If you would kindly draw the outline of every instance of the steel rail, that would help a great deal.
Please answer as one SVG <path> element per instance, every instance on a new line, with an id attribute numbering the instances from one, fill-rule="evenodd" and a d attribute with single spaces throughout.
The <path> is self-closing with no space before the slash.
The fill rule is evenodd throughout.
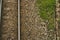
<path id="1" fill-rule="evenodd" d="M 2 9 L 2 0 L 0 0 L 0 25 L 1 23 L 1 15 L 2 11 L 1 13 Z"/>
<path id="2" fill-rule="evenodd" d="M 20 40 L 20 0 L 18 0 L 18 40 Z"/>

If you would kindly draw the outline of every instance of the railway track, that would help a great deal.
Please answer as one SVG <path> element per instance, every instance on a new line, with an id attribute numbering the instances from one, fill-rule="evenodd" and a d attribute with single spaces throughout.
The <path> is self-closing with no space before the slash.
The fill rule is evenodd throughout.
<path id="1" fill-rule="evenodd" d="M 54 23 L 55 25 L 54 25 L 54 30 L 51 31 L 51 30 L 48 30 L 48 23 L 50 23 L 48 21 L 45 21 L 41 16 L 38 15 L 39 12 L 38 11 L 39 10 L 38 7 L 36 6 L 36 0 L 21 0 L 21 12 L 19 12 L 20 10 L 18 9 L 18 6 L 19 5 L 17 0 L 4 0 L 2 1 L 3 3 L 2 3 L 2 14 L 1 15 L 2 17 L 1 17 L 1 23 L 2 23 L 0 31 L 1 30 L 1 40 L 20 40 L 21 39 L 21 40 L 60 40 L 60 1 L 59 0 L 56 0 L 56 13 L 54 18 Z M 18 38 L 18 35 L 20 35 L 19 37 L 21 36 L 21 38 L 20 39 Z M 22 13 L 20 15 L 18 14 L 18 11 L 19 13 Z M 21 15 L 21 20 L 20 20 L 20 15 Z M 21 31 L 21 35 L 20 35 L 20 32 L 19 31 Z M 18 15 L 19 15 L 19 19 L 18 19 Z M 18 25 L 19 25 L 19 28 L 18 28 Z M 50 21 L 51 19 L 49 19 Z M 20 25 L 20 23 L 22 24 Z M 20 26 L 22 27 L 20 28 Z M 55 28 L 57 28 L 55 29 Z M 4 29 L 2 30 L 2 29 Z M 19 10 L 19 11 L 18 10 Z M 20 21 L 19 20 L 20 20 Z M 21 21 L 21 22 L 20 22 Z M 48 23 L 47 23 L 48 22 Z M 19 23 L 19 24 L 18 23 Z"/>

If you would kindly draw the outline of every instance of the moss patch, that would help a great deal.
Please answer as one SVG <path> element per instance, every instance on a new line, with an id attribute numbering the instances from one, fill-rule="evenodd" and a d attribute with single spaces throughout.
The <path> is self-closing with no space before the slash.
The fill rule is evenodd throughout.
<path id="1" fill-rule="evenodd" d="M 46 21 L 47 19 L 49 21 L 48 28 L 49 29 L 54 29 L 54 25 L 55 15 L 55 7 L 56 1 L 54 0 L 37 0 L 36 3 L 37 6 L 39 10 L 38 9 L 40 17 L 44 20 Z"/>

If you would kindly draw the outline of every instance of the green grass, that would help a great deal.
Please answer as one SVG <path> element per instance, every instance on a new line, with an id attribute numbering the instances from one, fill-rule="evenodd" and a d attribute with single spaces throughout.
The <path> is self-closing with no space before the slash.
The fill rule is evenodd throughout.
<path id="1" fill-rule="evenodd" d="M 55 2 L 56 4 L 55 0 L 37 0 L 36 3 L 37 6 L 39 10 L 38 9 L 40 17 L 44 20 L 46 21 L 47 19 L 49 21 L 48 28 L 49 29 L 54 29 L 54 22 L 55 18 L 54 20 L 55 16 Z"/>

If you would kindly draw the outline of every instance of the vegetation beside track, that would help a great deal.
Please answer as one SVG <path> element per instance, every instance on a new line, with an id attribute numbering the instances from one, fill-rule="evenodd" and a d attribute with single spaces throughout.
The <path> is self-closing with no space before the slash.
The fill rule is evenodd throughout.
<path id="1" fill-rule="evenodd" d="M 55 17 L 55 2 L 56 4 L 55 0 L 37 0 L 36 3 L 37 6 L 39 10 L 37 11 L 39 11 L 38 15 L 40 15 L 40 16 L 44 21 L 48 20 L 48 29 L 51 30 L 49 29 L 54 29 L 54 27 L 55 23 L 54 25 Z"/>

